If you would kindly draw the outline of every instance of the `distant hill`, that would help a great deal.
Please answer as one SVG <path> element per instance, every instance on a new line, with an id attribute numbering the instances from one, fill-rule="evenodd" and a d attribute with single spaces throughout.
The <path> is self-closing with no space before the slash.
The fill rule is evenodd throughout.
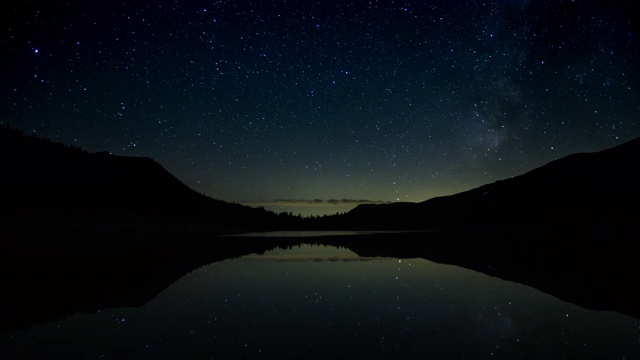
<path id="1" fill-rule="evenodd" d="M 344 221 L 358 227 L 402 228 L 419 229 L 455 229 L 478 230 L 580 228 L 629 231 L 637 225 L 640 200 L 640 172 L 637 165 L 640 155 L 640 138 L 599 152 L 573 154 L 552 162 L 519 176 L 485 185 L 474 189 L 453 195 L 435 198 L 419 203 L 402 203 L 375 205 L 360 205 L 347 214 Z"/>
<path id="2" fill-rule="evenodd" d="M 292 221 L 267 211 L 213 199 L 192 190 L 163 168 L 160 164 L 149 158 L 115 156 L 106 152 L 89 153 L 78 148 L 23 134 L 15 129 L 1 127 L 0 132 L 0 222 L 3 231 L 16 234 L 34 232 L 65 231 L 104 232 L 156 232 L 162 234 L 172 232 L 212 234 L 251 230 L 263 230 L 281 226 Z"/>

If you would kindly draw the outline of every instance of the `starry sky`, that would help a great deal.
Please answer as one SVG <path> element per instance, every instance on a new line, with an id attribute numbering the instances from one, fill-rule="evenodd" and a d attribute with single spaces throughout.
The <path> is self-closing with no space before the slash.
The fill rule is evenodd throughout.
<path id="1" fill-rule="evenodd" d="M 308 215 L 341 212 L 363 202 L 420 201 L 465 190 L 522 173 L 570 153 L 601 150 L 640 136 L 640 21 L 632 1 L 560 0 L 448 1 L 269 1 L 143 0 L 110 1 L 4 0 L 0 6 L 0 124 L 93 151 L 108 151 L 117 155 L 152 157 L 191 188 L 218 199 Z"/>

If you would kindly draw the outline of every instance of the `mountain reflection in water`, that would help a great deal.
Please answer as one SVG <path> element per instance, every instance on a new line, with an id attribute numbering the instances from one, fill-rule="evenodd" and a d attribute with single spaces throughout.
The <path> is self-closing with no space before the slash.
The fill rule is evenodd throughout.
<path id="1" fill-rule="evenodd" d="M 555 358 L 565 355 L 608 358 L 637 357 L 640 352 L 640 320 L 613 312 L 586 310 L 524 285 L 502 280 L 456 266 L 439 264 L 423 259 L 404 259 L 360 256 L 345 248 L 316 245 L 303 245 L 213 263 L 188 274 L 160 293 L 154 300 L 139 308 L 106 309 L 93 314 L 75 314 L 65 319 L 2 335 L 0 339 L 0 358 L 24 357 L 105 358 L 131 357 L 134 353 L 136 358 L 265 357 L 281 358 L 336 357 L 380 358 L 394 357 L 478 358 L 528 356 Z"/>

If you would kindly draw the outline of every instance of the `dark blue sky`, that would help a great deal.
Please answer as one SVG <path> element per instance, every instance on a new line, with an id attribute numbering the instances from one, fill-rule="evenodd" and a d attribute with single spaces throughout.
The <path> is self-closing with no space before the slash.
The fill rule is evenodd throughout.
<path id="1" fill-rule="evenodd" d="M 344 211 L 358 202 L 326 202 L 306 200 L 348 199 L 378 201 L 419 201 L 464 190 L 521 173 L 573 152 L 601 150 L 640 136 L 640 37 L 637 14 L 630 1 L 361 1 L 5 1 L 0 6 L 0 81 L 0 123 L 93 151 L 107 150 L 115 154 L 153 157 L 193 189 L 223 200 L 282 207 L 273 208 L 310 213 Z"/>

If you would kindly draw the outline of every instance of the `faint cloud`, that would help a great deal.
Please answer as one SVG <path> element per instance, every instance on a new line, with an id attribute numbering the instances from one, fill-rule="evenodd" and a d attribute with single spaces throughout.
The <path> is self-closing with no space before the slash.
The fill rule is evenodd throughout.
<path id="1" fill-rule="evenodd" d="M 272 201 L 268 201 L 245 203 L 245 205 L 254 206 L 324 206 L 328 205 L 341 206 L 353 205 L 368 204 L 382 204 L 393 203 L 390 201 L 361 199 L 360 199 L 277 199 Z"/>
<path id="2" fill-rule="evenodd" d="M 379 261 L 394 260 L 394 258 L 386 257 L 360 257 L 356 255 L 352 256 L 325 256 L 303 255 L 263 255 L 253 254 L 241 257 L 242 260 L 268 261 L 281 262 L 364 262 Z"/>

